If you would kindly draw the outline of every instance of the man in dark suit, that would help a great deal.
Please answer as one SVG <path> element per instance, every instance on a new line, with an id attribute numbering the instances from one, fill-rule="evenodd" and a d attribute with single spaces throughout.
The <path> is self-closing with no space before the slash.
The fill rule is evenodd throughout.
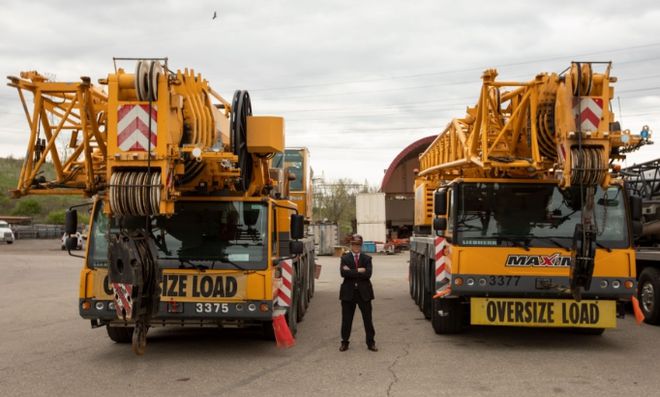
<path id="1" fill-rule="evenodd" d="M 344 279 L 340 289 L 340 298 L 342 306 L 341 345 L 339 350 L 343 352 L 347 350 L 349 346 L 349 341 L 356 305 L 360 308 L 364 324 L 366 337 L 366 343 L 370 351 L 379 351 L 376 347 L 374 338 L 375 332 L 372 320 L 372 304 L 371 302 L 374 298 L 373 288 L 370 279 L 372 272 L 372 258 L 368 255 L 361 253 L 362 243 L 362 237 L 356 234 L 351 239 L 351 251 L 341 257 L 340 267 L 341 275 Z"/>

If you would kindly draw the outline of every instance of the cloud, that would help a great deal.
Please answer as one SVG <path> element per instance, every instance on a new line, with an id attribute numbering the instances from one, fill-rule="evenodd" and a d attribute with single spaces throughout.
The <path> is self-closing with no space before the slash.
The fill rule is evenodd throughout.
<path id="1" fill-rule="evenodd" d="M 462 116 L 466 108 L 477 100 L 482 69 L 497 66 L 502 79 L 528 81 L 541 71 L 561 71 L 574 59 L 613 60 L 618 100 L 612 104 L 624 127 L 637 131 L 643 125 L 660 126 L 660 43 L 649 47 L 660 34 L 660 6 L 650 0 L 631 4 L 618 1 L 461 2 L 415 1 L 335 1 L 328 3 L 297 1 L 112 1 L 7 1 L 0 16 L 0 74 L 17 75 L 21 70 L 35 69 L 56 75 L 58 79 L 74 81 L 84 74 L 97 80 L 113 70 L 112 56 L 168 56 L 170 68 L 191 67 L 208 79 L 216 90 L 229 99 L 236 89 L 250 89 L 255 113 L 282 114 L 287 120 L 287 143 L 296 146 L 309 145 L 316 171 L 332 178 L 349 177 L 379 186 L 384 170 L 399 151 L 415 140 L 441 131 L 451 118 Z M 15 92 L 4 88 L 0 93 L 0 155 L 24 154 L 27 129 Z M 210 20 L 215 10 L 219 18 Z M 129 71 L 133 63 L 123 63 Z M 644 157 L 644 150 L 634 156 Z"/>

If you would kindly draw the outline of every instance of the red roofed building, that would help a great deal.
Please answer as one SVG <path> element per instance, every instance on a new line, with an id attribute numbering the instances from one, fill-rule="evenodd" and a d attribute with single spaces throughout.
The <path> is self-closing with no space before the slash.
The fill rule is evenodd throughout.
<path id="1" fill-rule="evenodd" d="M 392 162 L 386 171 L 380 189 L 380 191 L 386 194 L 386 226 L 391 239 L 410 237 L 412 230 L 414 215 L 414 186 L 415 172 L 419 167 L 419 156 L 438 135 L 433 135 L 417 140 L 402 150 Z"/>

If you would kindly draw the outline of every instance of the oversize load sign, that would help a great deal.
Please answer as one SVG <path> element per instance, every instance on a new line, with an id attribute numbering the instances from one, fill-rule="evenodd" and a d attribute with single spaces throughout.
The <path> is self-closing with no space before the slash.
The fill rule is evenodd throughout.
<path id="1" fill-rule="evenodd" d="M 476 298 L 471 298 L 471 324 L 478 325 L 524 326 L 535 327 L 569 327 L 592 328 L 616 328 L 616 303 L 612 301 L 605 301 L 583 300 L 579 302 L 568 299 L 520 299 L 498 298 Z"/>
<path id="2" fill-rule="evenodd" d="M 237 299 L 245 299 L 247 282 L 246 277 L 242 274 L 213 274 L 208 272 L 200 274 L 187 274 L 167 273 L 162 275 L 160 287 L 162 291 L 161 299 L 172 300 L 184 302 L 215 301 L 223 301 L 228 298 Z M 108 278 L 107 273 L 96 277 L 95 289 L 96 297 L 102 299 L 111 299 L 113 294 Z"/>

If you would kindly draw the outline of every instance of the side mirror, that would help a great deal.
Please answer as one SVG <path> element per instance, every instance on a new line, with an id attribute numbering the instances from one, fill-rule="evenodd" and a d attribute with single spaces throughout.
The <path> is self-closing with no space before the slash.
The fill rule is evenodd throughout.
<path id="1" fill-rule="evenodd" d="M 65 214 L 65 233 L 69 235 L 72 234 L 76 233 L 77 229 L 77 210 L 67 210 Z"/>
<path id="2" fill-rule="evenodd" d="M 642 200 L 640 197 L 636 196 L 630 196 L 630 203 L 631 217 L 633 221 L 641 221 L 642 217 Z"/>
<path id="3" fill-rule="evenodd" d="M 445 231 L 447 228 L 447 218 L 442 217 L 444 218 L 434 218 L 433 221 L 433 227 L 434 231 Z"/>
<path id="4" fill-rule="evenodd" d="M 290 255 L 299 255 L 303 253 L 304 247 L 304 246 L 302 241 L 290 241 L 289 244 Z"/>
<path id="5" fill-rule="evenodd" d="M 304 236 L 304 216 L 300 215 L 292 214 L 290 222 L 290 229 L 291 239 L 294 240 L 302 239 Z"/>
<path id="6" fill-rule="evenodd" d="M 447 209 L 447 188 L 439 188 L 434 194 L 434 212 L 436 216 L 446 215 Z"/>
<path id="7" fill-rule="evenodd" d="M 632 223 L 632 229 L 633 239 L 635 240 L 641 237 L 643 233 L 643 225 L 641 221 L 637 220 L 633 220 Z"/>
<path id="8" fill-rule="evenodd" d="M 78 238 L 74 236 L 71 236 L 67 238 L 65 244 L 67 251 L 76 250 L 78 246 Z"/>

